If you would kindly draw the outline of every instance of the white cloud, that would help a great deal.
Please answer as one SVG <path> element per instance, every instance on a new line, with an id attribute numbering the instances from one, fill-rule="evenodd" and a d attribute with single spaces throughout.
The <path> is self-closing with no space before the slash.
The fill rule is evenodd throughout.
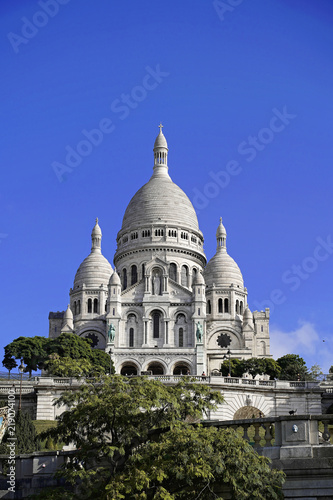
<path id="1" fill-rule="evenodd" d="M 286 354 L 297 354 L 304 358 L 309 369 L 315 364 L 318 364 L 322 369 L 324 373 L 328 373 L 330 366 L 333 365 L 333 340 L 325 338 L 317 331 L 314 324 L 307 321 L 299 320 L 297 329 L 290 331 L 284 331 L 276 325 L 272 325 L 270 329 L 270 351 L 274 358 L 276 359 Z"/>

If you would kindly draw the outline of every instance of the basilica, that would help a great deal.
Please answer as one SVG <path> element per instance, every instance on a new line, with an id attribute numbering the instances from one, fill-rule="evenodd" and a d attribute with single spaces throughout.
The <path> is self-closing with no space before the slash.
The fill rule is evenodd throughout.
<path id="1" fill-rule="evenodd" d="M 105 350 L 112 358 L 116 372 L 124 375 L 151 373 L 156 375 L 187 374 L 197 375 L 208 374 L 220 369 L 222 363 L 225 359 L 236 358 L 241 359 L 270 356 L 269 333 L 269 310 L 251 312 L 247 304 L 247 293 L 241 272 L 237 264 L 227 252 L 227 234 L 221 218 L 217 227 L 215 255 L 207 262 L 203 246 L 204 240 L 193 205 L 182 189 L 172 182 L 168 172 L 168 145 L 160 124 L 160 131 L 154 143 L 154 163 L 152 177 L 136 193 L 128 204 L 117 238 L 117 248 L 114 258 L 114 270 L 101 251 L 102 232 L 97 219 L 91 235 L 92 244 L 90 253 L 78 268 L 70 293 L 70 304 L 65 312 L 49 312 L 49 337 L 55 338 L 65 331 L 92 339 L 92 347 Z"/>

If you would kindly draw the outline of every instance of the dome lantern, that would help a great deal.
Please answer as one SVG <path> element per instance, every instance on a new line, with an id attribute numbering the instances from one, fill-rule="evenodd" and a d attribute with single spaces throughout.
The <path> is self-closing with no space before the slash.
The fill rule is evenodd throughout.
<path id="1" fill-rule="evenodd" d="M 91 252 L 100 253 L 101 253 L 101 244 L 102 234 L 101 229 L 98 223 L 98 218 L 96 218 L 95 223 L 95 225 L 92 231 L 91 237 L 92 239 L 92 245 Z"/>
<path id="2" fill-rule="evenodd" d="M 159 125 L 160 131 L 155 141 L 154 146 L 154 175 L 158 174 L 159 175 L 164 175 L 168 174 L 168 167 L 167 163 L 168 151 L 168 147 L 166 139 L 162 131 L 163 125 L 161 124 Z"/>
<path id="3" fill-rule="evenodd" d="M 216 233 L 217 245 L 217 250 L 222 250 L 226 251 L 226 238 L 227 234 L 225 228 L 222 223 L 222 217 L 220 217 L 220 222 Z"/>

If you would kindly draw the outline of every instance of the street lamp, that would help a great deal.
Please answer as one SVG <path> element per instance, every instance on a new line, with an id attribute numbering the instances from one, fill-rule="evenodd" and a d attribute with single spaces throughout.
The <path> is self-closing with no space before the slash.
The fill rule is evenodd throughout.
<path id="1" fill-rule="evenodd" d="M 17 409 L 21 410 L 21 405 L 22 387 L 22 381 L 24 369 L 25 367 L 23 363 L 23 359 L 21 359 L 21 365 L 19 366 L 20 376 L 20 391 L 19 404 L 19 408 Z"/>
<path id="2" fill-rule="evenodd" d="M 223 355 L 223 358 L 221 359 L 225 360 L 229 359 L 229 370 L 228 377 L 231 377 L 231 352 L 229 348 L 227 352 L 227 353 Z"/>
<path id="3" fill-rule="evenodd" d="M 111 377 L 112 367 L 112 360 L 111 356 L 112 352 L 112 348 L 110 348 L 108 352 L 108 353 L 110 356 L 110 375 Z"/>

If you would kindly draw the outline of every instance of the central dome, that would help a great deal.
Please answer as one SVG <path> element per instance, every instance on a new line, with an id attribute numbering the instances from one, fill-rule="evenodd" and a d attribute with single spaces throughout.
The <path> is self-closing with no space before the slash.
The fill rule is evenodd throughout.
<path id="1" fill-rule="evenodd" d="M 122 226 L 122 230 L 131 230 L 143 225 L 165 224 L 179 226 L 199 233 L 199 228 L 197 216 L 192 203 L 182 189 L 177 186 L 171 179 L 168 173 L 167 159 L 168 155 L 168 148 L 166 139 L 162 132 L 162 125 L 160 125 L 160 132 L 155 141 L 154 148 L 154 172 L 151 178 L 133 197 L 128 205 L 123 218 Z"/>
<path id="2" fill-rule="evenodd" d="M 122 229 L 129 229 L 144 224 L 150 224 L 166 223 L 170 225 L 180 226 L 199 231 L 198 220 L 193 205 L 183 190 L 173 183 L 169 175 L 154 175 L 151 178 L 133 197 L 128 205 L 123 218 Z"/>

